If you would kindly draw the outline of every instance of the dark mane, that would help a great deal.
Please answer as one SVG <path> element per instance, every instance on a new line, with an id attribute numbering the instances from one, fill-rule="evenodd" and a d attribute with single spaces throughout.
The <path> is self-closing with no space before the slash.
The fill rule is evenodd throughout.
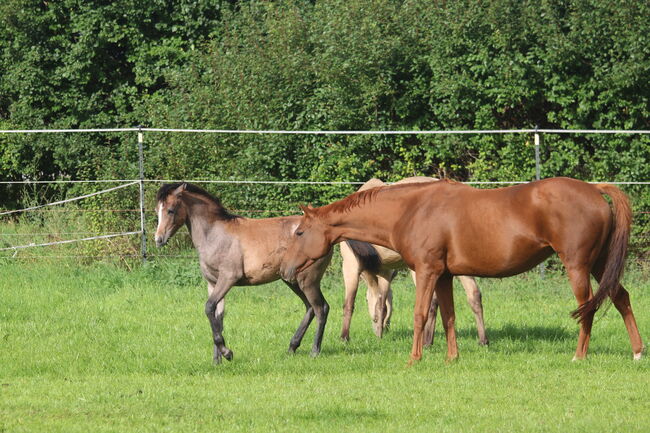
<path id="1" fill-rule="evenodd" d="M 201 188 L 191 183 L 185 183 L 186 187 L 186 191 L 203 197 L 207 199 L 215 205 L 217 209 L 217 216 L 222 220 L 233 220 L 242 217 L 231 213 L 224 207 L 219 199 L 215 196 Z M 184 182 L 173 183 L 163 184 L 158 191 L 156 197 L 157 202 L 163 201 L 177 188 L 184 184 Z"/>

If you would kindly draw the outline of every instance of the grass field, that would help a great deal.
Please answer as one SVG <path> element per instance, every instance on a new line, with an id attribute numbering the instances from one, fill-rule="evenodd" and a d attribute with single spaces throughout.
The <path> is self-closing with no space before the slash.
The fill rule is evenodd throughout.
<path id="1" fill-rule="evenodd" d="M 578 327 L 568 314 L 576 306 L 565 277 L 551 273 L 543 282 L 536 273 L 503 280 L 481 280 L 490 347 L 478 347 L 473 319 L 460 288 L 455 289 L 460 360 L 446 365 L 444 338 L 438 333 L 433 347 L 425 352 L 423 361 L 411 368 L 405 367 L 411 346 L 413 289 L 407 277 L 401 275 L 395 285 L 395 311 L 390 332 L 380 341 L 373 335 L 361 290 L 348 344 L 339 341 L 343 296 L 340 274 L 333 268 L 324 282 L 324 293 L 332 308 L 320 358 L 308 357 L 314 330 L 310 330 L 296 356 L 286 355 L 289 340 L 303 313 L 301 302 L 281 283 L 249 288 L 233 288 L 226 301 L 225 337 L 235 354 L 233 362 L 212 366 L 209 326 L 203 312 L 206 290 L 193 259 L 138 267 L 131 272 L 109 265 L 78 266 L 67 262 L 21 264 L 0 262 L 0 432 L 63 432 L 328 431 L 489 432 L 520 431 L 650 432 L 650 361 L 632 362 L 628 336 L 614 307 L 596 317 L 588 361 L 572 362 Z M 638 270 L 625 276 L 641 332 L 646 342 L 650 333 L 650 278 Z"/>

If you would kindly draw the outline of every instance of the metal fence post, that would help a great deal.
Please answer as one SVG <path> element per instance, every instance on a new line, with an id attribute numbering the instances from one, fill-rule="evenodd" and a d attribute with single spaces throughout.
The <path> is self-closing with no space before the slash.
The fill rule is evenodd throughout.
<path id="1" fill-rule="evenodd" d="M 139 167 L 139 181 L 140 203 L 141 237 L 141 248 L 142 262 L 145 263 L 147 259 L 146 239 L 145 220 L 145 205 L 144 182 L 144 169 L 143 146 L 143 136 L 142 127 L 138 126 L 138 145 Z"/>
<path id="2" fill-rule="evenodd" d="M 534 138 L 535 156 L 536 180 L 540 180 L 541 176 L 540 161 L 540 146 L 541 136 L 538 130 L 538 125 L 535 128 Z M 543 261 L 539 266 L 539 270 L 541 278 L 544 279 L 545 277 L 545 264 Z"/>

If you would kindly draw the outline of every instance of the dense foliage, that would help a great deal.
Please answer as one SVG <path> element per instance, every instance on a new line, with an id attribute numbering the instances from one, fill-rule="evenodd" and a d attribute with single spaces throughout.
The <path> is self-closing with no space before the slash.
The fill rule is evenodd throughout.
<path id="1" fill-rule="evenodd" d="M 646 2 L 592 0 L 494 1 L 367 0 L 291 1 L 280 2 L 200 0 L 137 2 L 7 0 L 0 7 L 0 129 L 146 126 L 196 128 L 352 130 L 389 129 L 500 129 L 533 128 L 650 129 L 650 4 Z M 374 175 L 389 180 L 417 174 L 452 177 L 461 180 L 529 180 L 534 178 L 534 152 L 529 135 L 344 136 L 147 134 L 146 169 L 149 178 L 292 180 L 365 180 Z M 0 169 L 5 179 L 36 178 L 133 178 L 137 172 L 135 137 L 122 134 L 0 136 Z M 565 175 L 587 180 L 644 181 L 650 180 L 650 137 L 635 135 L 546 135 L 542 150 L 542 177 Z M 339 197 L 351 188 L 263 187 L 246 189 L 222 188 L 223 200 L 237 208 L 272 209 L 306 201 L 322 203 Z M 650 210 L 650 191 L 647 186 L 626 189 L 634 198 L 635 210 Z M 637 234 L 648 232 L 647 214 L 637 214 Z M 19 189 L 8 190 L 10 200 L 19 200 Z"/>

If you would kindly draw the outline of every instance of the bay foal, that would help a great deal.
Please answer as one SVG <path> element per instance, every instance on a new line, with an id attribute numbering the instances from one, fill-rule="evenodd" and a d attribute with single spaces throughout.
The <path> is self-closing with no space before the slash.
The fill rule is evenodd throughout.
<path id="1" fill-rule="evenodd" d="M 223 333 L 224 297 L 233 286 L 259 285 L 280 279 L 279 268 L 289 241 L 300 220 L 299 216 L 259 219 L 250 219 L 234 215 L 224 208 L 219 199 L 193 184 L 183 183 L 163 184 L 157 194 L 157 205 L 158 225 L 155 236 L 156 245 L 161 248 L 181 226 L 186 225 L 190 233 L 193 244 L 198 253 L 201 271 L 208 284 L 208 299 L 205 305 L 205 312 L 211 325 L 214 344 L 213 362 L 220 363 L 222 356 L 228 360 L 232 360 L 233 352 L 226 346 Z M 295 352 L 315 315 L 318 323 L 311 352 L 313 356 L 319 354 L 329 308 L 320 290 L 320 281 L 332 255 L 326 254 L 308 270 L 284 281 L 305 305 L 306 311 L 302 320 L 289 345 L 289 352 Z"/>

